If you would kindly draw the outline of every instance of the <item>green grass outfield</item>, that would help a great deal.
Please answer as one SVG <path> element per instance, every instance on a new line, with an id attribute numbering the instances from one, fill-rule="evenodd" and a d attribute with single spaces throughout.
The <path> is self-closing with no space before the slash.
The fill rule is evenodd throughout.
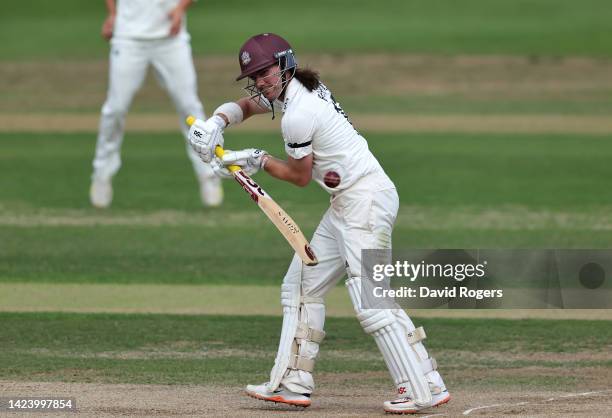
<path id="1" fill-rule="evenodd" d="M 419 53 L 443 53 L 577 55 L 610 56 L 612 52 L 612 11 L 607 0 L 584 0 L 579 2 L 571 0 L 467 0 L 463 1 L 447 0 L 386 0 L 379 2 L 364 0 L 312 0 L 307 2 L 285 1 L 282 7 L 275 3 L 254 3 L 244 0 L 215 0 L 195 4 L 189 14 L 189 26 L 194 39 L 195 54 L 234 53 L 248 36 L 266 31 L 282 33 L 290 39 L 297 51 L 337 52 L 392 51 Z M 55 58 L 105 56 L 108 50 L 99 35 L 105 10 L 103 1 L 61 0 L 51 2 L 47 0 L 33 0 L 26 2 L 3 3 L 0 7 L 0 38 L 12 40 L 0 44 L 0 59 Z"/>
<path id="2" fill-rule="evenodd" d="M 201 315 L 255 315 L 278 316 L 282 311 L 279 299 L 279 285 L 265 285 L 234 284 L 222 285 L 160 284 L 76 283 L 32 282 L 13 282 L 0 282 L 0 312 L 56 312 L 79 313 L 123 313 Z M 476 318 L 501 319 L 612 320 L 612 310 L 600 309 L 433 309 L 409 309 L 409 314 L 424 318 Z M 325 297 L 326 317 L 354 317 L 355 313 L 345 286 L 336 286 Z"/>
<path id="3" fill-rule="evenodd" d="M 124 166 L 116 178 L 114 206 L 106 212 L 89 208 L 88 193 L 91 159 L 94 147 L 94 134 L 0 134 L 2 174 L 0 184 L 0 280 L 107 283 L 165 283 L 278 285 L 291 259 L 290 247 L 233 180 L 225 183 L 226 201 L 220 209 L 203 209 L 200 204 L 196 184 L 179 135 L 155 134 L 129 134 L 124 145 Z M 610 248 L 612 244 L 612 194 L 608 193 L 611 174 L 612 145 L 604 136 L 564 135 L 373 134 L 367 134 L 371 147 L 399 189 L 401 207 L 393 239 L 395 248 Z M 328 205 L 328 196 L 314 184 L 303 190 L 272 179 L 263 172 L 255 178 L 293 216 L 309 238 Z M 239 133 L 226 136 L 228 147 L 260 146 L 282 156 L 281 140 L 274 135 Z"/>
<path id="4" fill-rule="evenodd" d="M 238 385 L 265 379 L 274 357 L 281 318 L 257 316 L 212 316 L 73 314 L 45 313 L 0 313 L 0 341 L 0 379 L 87 382 L 181 384 L 221 384 Z M 606 352 L 612 337 L 612 329 L 606 321 L 575 321 L 456 319 L 416 319 L 427 329 L 429 350 L 437 357 L 447 376 L 447 384 L 484 388 L 501 385 L 508 387 L 523 385 L 533 388 L 544 385 L 549 389 L 570 387 L 574 384 L 582 385 L 590 379 L 588 375 L 558 375 L 559 370 L 584 367 L 609 368 L 612 362 Z M 355 385 L 388 382 L 384 365 L 371 338 L 364 333 L 354 318 L 329 318 L 326 324 L 327 337 L 322 345 L 320 359 L 317 363 L 317 372 L 328 374 L 382 372 L 363 376 Z M 518 370 L 538 367 L 541 374 L 526 381 L 515 374 Z M 497 370 L 497 374 L 489 374 L 476 381 L 464 374 L 466 370 Z"/>

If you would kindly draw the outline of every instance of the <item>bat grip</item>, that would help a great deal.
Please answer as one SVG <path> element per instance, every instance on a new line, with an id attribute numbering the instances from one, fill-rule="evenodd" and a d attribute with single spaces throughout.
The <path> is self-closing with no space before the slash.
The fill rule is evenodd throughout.
<path id="1" fill-rule="evenodd" d="M 217 145 L 215 148 L 215 155 L 220 158 L 224 155 L 225 151 L 221 146 Z M 238 171 L 241 170 L 241 167 L 237 165 L 231 165 L 227 166 L 228 170 L 233 173 Z M 196 117 L 189 115 L 186 119 L 186 123 L 190 126 L 196 121 Z"/>
<path id="2" fill-rule="evenodd" d="M 220 158 L 224 155 L 225 151 L 221 146 L 217 145 L 215 148 L 215 155 Z M 234 172 L 241 170 L 241 167 L 237 165 L 231 165 L 227 166 L 228 170 L 233 173 Z"/>

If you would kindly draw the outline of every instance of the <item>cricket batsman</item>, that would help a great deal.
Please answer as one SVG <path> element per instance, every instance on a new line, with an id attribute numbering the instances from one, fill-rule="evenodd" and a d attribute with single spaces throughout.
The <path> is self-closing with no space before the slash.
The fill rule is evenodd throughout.
<path id="1" fill-rule="evenodd" d="M 346 285 L 358 319 L 365 332 L 375 339 L 397 389 L 398 398 L 384 403 L 385 412 L 404 414 L 413 413 L 449 402 L 450 396 L 438 371 L 435 360 L 429 356 L 423 344 L 425 334 L 421 326 L 418 330 L 403 309 L 366 309 L 361 306 L 361 249 L 390 249 L 392 231 L 399 205 L 399 199 L 394 185 L 369 149 L 366 141 L 355 129 L 340 105 L 315 71 L 298 67 L 293 50 L 286 40 L 272 33 L 263 33 L 252 37 L 245 42 L 238 54 L 241 72 L 237 80 L 247 79 L 246 89 L 250 96 L 218 106 L 211 118 L 193 125 L 189 135 L 191 145 L 205 163 L 210 163 L 219 177 L 232 177 L 225 165 L 240 165 L 247 174 L 253 174 L 262 169 L 272 176 L 302 187 L 314 179 L 331 197 L 331 204 L 317 228 L 311 241 L 311 246 L 320 261 L 316 266 L 307 266 L 295 255 L 281 285 L 281 302 L 283 309 L 283 322 L 278 350 L 268 383 L 246 386 L 247 395 L 257 399 L 306 407 L 311 404 L 311 395 L 315 387 L 312 373 L 321 343 L 324 337 L 325 296 L 346 273 Z M 288 159 L 278 159 L 259 149 L 228 151 L 220 158 L 215 157 L 215 146 L 223 146 L 223 129 L 239 124 L 253 115 L 282 112 L 281 128 Z"/>

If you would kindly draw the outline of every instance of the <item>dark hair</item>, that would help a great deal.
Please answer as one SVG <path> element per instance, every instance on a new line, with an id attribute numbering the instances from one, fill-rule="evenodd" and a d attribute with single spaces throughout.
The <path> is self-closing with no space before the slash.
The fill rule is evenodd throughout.
<path id="1" fill-rule="evenodd" d="M 303 84 L 310 92 L 318 88 L 320 84 L 319 73 L 315 71 L 308 68 L 296 68 L 295 72 L 293 77 L 299 80 L 301 84 Z"/>

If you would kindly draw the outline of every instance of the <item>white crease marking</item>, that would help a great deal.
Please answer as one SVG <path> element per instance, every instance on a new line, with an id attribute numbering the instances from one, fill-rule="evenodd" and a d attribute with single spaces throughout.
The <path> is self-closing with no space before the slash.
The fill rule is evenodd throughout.
<path id="1" fill-rule="evenodd" d="M 612 389 L 609 390 L 595 391 L 577 393 L 573 394 L 561 395 L 547 399 L 542 401 L 528 402 L 527 401 L 523 402 L 516 403 L 498 404 L 488 405 L 476 407 L 466 410 L 461 414 L 467 416 L 473 411 L 502 406 L 519 406 L 528 404 L 532 403 L 537 404 L 544 402 L 548 402 L 559 399 L 563 398 L 567 398 L 592 395 L 612 392 Z"/>
<path id="2" fill-rule="evenodd" d="M 486 409 L 487 408 L 491 408 L 495 407 L 509 405 L 507 404 L 495 404 L 491 405 L 481 406 L 465 410 L 463 413 L 463 415 L 468 415 L 472 412 L 476 410 Z"/>

